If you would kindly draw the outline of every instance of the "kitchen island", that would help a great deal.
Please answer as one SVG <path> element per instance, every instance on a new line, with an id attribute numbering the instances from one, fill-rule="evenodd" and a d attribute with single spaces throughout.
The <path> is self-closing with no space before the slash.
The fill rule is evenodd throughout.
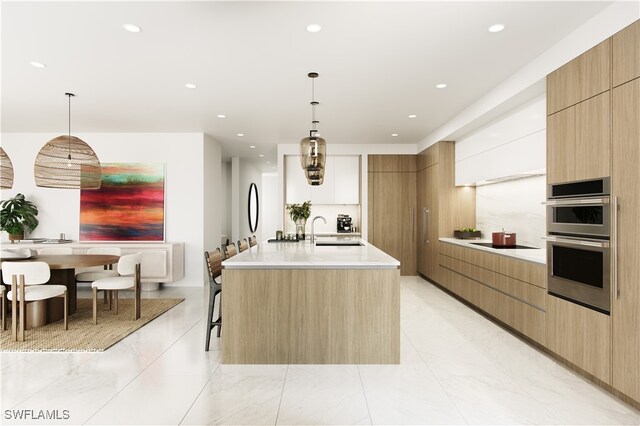
<path id="1" fill-rule="evenodd" d="M 309 242 L 264 242 L 223 262 L 223 286 L 222 309 L 223 320 L 222 347 L 222 363 L 227 364 L 398 364 L 400 359 L 400 319 L 399 262 L 365 241 L 353 239 L 320 238 L 315 243 L 342 243 L 361 244 L 328 246 L 313 245 Z"/>

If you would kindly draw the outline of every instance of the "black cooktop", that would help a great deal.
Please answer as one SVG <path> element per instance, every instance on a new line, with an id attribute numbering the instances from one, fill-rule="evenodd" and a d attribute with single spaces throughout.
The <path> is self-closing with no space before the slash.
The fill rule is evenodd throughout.
<path id="1" fill-rule="evenodd" d="M 511 246 L 495 246 L 491 243 L 472 243 L 470 244 L 477 245 L 478 245 L 491 248 L 500 249 L 537 249 L 537 247 L 532 247 L 519 245 Z"/>

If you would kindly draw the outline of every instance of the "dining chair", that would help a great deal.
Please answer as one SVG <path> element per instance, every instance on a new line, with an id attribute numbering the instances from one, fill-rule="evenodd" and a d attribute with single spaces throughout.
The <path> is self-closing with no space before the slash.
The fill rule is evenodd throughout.
<path id="1" fill-rule="evenodd" d="M 230 243 L 232 244 L 228 244 L 225 248 L 225 253 L 226 259 L 228 259 L 234 256 L 238 253 L 236 246 L 234 243 Z"/>
<path id="2" fill-rule="evenodd" d="M 222 267 L 221 263 L 225 259 L 220 248 L 218 248 L 211 252 L 205 251 L 205 259 L 209 277 L 209 302 L 207 320 L 207 330 L 205 346 L 205 351 L 209 351 L 211 333 L 214 327 L 218 326 L 217 334 L 219 338 L 221 333 L 222 319 L 221 313 L 222 309 L 221 293 L 222 289 L 221 275 Z M 214 321 L 213 319 L 215 299 L 218 294 L 220 294 L 218 306 L 218 318 Z"/>
<path id="3" fill-rule="evenodd" d="M 91 283 L 102 278 L 115 277 L 119 276 L 118 272 L 113 269 L 113 265 L 104 265 L 103 268 L 97 267 L 88 268 L 75 274 L 75 279 L 77 283 Z M 122 256 L 122 249 L 118 247 L 95 247 L 87 250 L 87 254 L 98 255 L 105 255 Z M 109 303 L 109 309 L 111 309 L 112 293 L 109 291 L 104 291 L 104 303 Z"/>
<path id="4" fill-rule="evenodd" d="M 93 297 L 93 316 L 94 324 L 97 324 L 97 291 L 113 291 L 114 304 L 115 314 L 118 315 L 118 290 L 128 290 L 133 289 L 134 293 L 134 316 L 135 320 L 140 319 L 140 300 L 141 290 L 140 279 L 141 253 L 137 253 L 121 256 L 117 265 L 117 271 L 120 276 L 102 278 L 97 280 L 92 283 Z"/>
<path id="5" fill-rule="evenodd" d="M 26 302 L 44 300 L 56 297 L 63 297 L 64 301 L 64 329 L 68 331 L 68 310 L 67 287 L 63 285 L 41 285 L 48 282 L 50 278 L 50 269 L 48 264 L 44 262 L 35 261 L 33 262 L 2 262 L 2 268 L 3 282 L 6 284 L 11 284 L 11 290 L 7 294 L 7 299 L 12 302 L 12 336 L 14 340 L 18 341 L 18 325 L 19 323 L 20 341 L 24 341 L 25 335 Z"/>
<path id="6" fill-rule="evenodd" d="M 69 247 L 48 247 L 44 248 L 38 249 L 38 254 L 41 255 L 69 255 L 73 254 L 73 248 Z"/>
<path id="7" fill-rule="evenodd" d="M 257 245 L 257 239 L 255 235 L 249 237 L 249 243 L 250 247 L 253 247 Z"/>
<path id="8" fill-rule="evenodd" d="M 243 252 L 249 249 L 249 244 L 246 239 L 241 240 L 243 241 L 238 240 L 238 247 L 240 252 Z"/>

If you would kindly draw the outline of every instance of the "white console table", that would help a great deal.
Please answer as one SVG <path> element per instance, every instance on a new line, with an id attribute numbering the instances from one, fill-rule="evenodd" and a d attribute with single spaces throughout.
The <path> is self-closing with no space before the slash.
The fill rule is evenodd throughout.
<path id="1" fill-rule="evenodd" d="M 184 243 L 121 243 L 77 242 L 61 244 L 21 243 L 12 244 L 8 241 L 1 241 L 2 249 L 23 248 L 28 248 L 37 250 L 42 248 L 71 247 L 74 254 L 85 254 L 88 249 L 98 247 L 118 247 L 122 249 L 123 254 L 128 254 L 138 252 L 142 253 L 141 273 L 142 290 L 148 291 L 158 289 L 160 283 L 168 283 L 178 281 L 184 277 Z"/>

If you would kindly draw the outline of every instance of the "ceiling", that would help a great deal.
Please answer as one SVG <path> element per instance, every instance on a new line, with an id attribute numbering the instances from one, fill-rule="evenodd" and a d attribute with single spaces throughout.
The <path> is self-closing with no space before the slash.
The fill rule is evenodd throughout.
<path id="1" fill-rule="evenodd" d="M 611 1 L 531 2 L 267 2 L 6 2 L 2 2 L 1 103 L 2 132 L 67 132 L 67 91 L 77 95 L 72 104 L 72 132 L 203 132 L 222 142 L 224 157 L 237 156 L 274 162 L 277 143 L 296 143 L 309 132 L 310 119 L 311 82 L 306 73 L 314 71 L 320 74 L 316 82 L 317 115 L 322 136 L 331 143 L 415 143 L 606 7 Z M 507 26 L 503 32 L 489 33 L 486 28 L 499 22 Z M 143 29 L 138 34 L 125 31 L 122 24 L 136 24 Z M 305 31 L 308 24 L 321 24 L 322 30 L 316 34 Z M 46 69 L 31 66 L 32 60 L 46 64 Z M 447 89 L 436 89 L 437 83 L 447 83 Z M 186 82 L 198 85 L 196 89 L 185 88 Z"/>

